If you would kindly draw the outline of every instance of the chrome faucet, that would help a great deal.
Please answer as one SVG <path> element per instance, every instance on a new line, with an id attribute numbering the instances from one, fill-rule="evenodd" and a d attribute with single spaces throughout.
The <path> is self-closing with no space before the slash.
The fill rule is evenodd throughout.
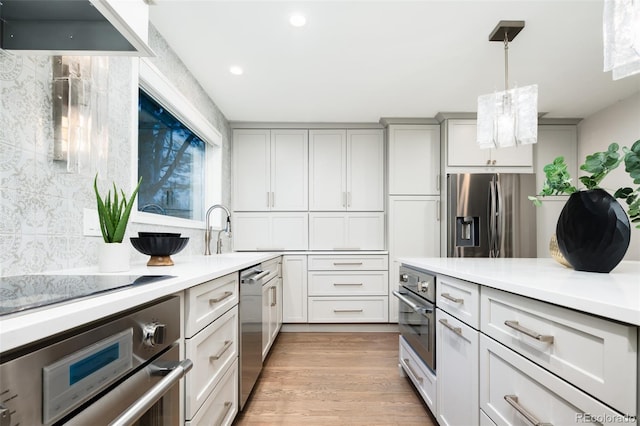
<path id="1" fill-rule="evenodd" d="M 227 216 L 226 219 L 226 224 L 225 228 L 220 230 L 217 235 L 217 243 L 216 254 L 220 254 L 222 247 L 221 233 L 224 231 L 228 237 L 231 235 L 231 214 L 228 208 L 220 204 L 215 204 L 208 209 L 206 213 L 205 246 L 205 251 L 204 255 L 211 255 L 211 251 L 210 247 L 212 228 L 210 224 L 210 213 L 217 208 L 224 210 Z"/>

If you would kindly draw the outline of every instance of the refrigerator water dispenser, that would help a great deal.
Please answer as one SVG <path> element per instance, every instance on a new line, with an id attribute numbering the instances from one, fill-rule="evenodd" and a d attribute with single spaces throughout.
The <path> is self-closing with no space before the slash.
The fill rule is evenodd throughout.
<path id="1" fill-rule="evenodd" d="M 475 247 L 479 246 L 479 224 L 480 218 L 478 217 L 464 216 L 466 217 L 456 217 L 456 247 Z"/>

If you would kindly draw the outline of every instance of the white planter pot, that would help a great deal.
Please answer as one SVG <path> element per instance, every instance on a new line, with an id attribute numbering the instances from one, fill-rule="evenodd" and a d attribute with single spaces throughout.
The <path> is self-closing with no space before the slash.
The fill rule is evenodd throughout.
<path id="1" fill-rule="evenodd" d="M 106 243 L 102 242 L 99 246 L 98 250 L 99 272 L 119 272 L 128 271 L 130 268 L 130 252 L 131 246 L 127 243 Z"/>

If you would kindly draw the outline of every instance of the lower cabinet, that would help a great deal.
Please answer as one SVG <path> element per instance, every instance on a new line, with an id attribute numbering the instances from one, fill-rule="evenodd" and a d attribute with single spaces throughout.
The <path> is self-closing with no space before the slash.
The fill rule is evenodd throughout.
<path id="1" fill-rule="evenodd" d="M 399 336 L 399 361 L 401 374 L 404 372 L 411 380 L 426 404 L 433 414 L 436 412 L 437 394 L 437 378 L 421 360 L 402 336 Z"/>
<path id="2" fill-rule="evenodd" d="M 339 255 L 312 255 L 308 257 L 308 323 L 367 323 L 388 322 L 388 255 Z"/>
<path id="3" fill-rule="evenodd" d="M 281 261 L 282 257 L 278 257 L 261 264 L 261 270 L 270 272 L 267 276 L 267 281 L 263 283 L 262 288 L 262 360 L 264 361 L 272 345 L 280 330 L 282 323 L 282 312 L 283 314 L 282 302 L 283 298 L 282 293 L 282 284 Z"/>
<path id="4" fill-rule="evenodd" d="M 238 361 L 237 358 L 223 376 L 194 418 L 185 422 L 186 426 L 208 426 L 212 425 L 219 426 L 224 426 L 231 425 L 238 411 Z"/>
<path id="5" fill-rule="evenodd" d="M 478 365 L 479 332 L 440 309 L 436 309 L 436 336 L 437 402 L 436 416 L 440 426 L 450 425 L 457 426 L 477 425 L 479 420 L 478 388 L 479 384 Z"/>
<path id="6" fill-rule="evenodd" d="M 596 422 L 602 424 L 637 424 L 629 417 L 625 417 L 580 390 L 483 334 L 480 339 L 480 404 L 482 409 L 497 425 L 530 424 L 543 424 L 564 425 Z"/>
<path id="7" fill-rule="evenodd" d="M 307 308 L 307 255 L 284 255 L 282 262 L 282 300 L 283 316 L 282 321 L 285 323 L 307 323 L 308 319 Z"/>

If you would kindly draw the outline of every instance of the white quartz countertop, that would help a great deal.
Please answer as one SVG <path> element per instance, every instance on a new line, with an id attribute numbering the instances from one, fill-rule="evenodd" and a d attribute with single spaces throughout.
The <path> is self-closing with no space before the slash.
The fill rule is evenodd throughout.
<path id="1" fill-rule="evenodd" d="M 174 294 L 198 284 L 235 272 L 278 256 L 281 253 L 251 252 L 235 252 L 218 255 L 175 258 L 175 266 L 159 267 L 147 267 L 144 263 L 132 266 L 130 270 L 118 275 L 171 275 L 175 277 L 157 282 L 130 287 L 59 304 L 5 316 L 0 319 L 0 353 L 17 348 L 39 340 L 143 304 L 168 295 Z M 56 274 L 83 275 L 100 275 L 96 267 L 70 270 L 55 271 Z"/>
<path id="2" fill-rule="evenodd" d="M 436 273 L 442 274 L 543 301 L 626 323 L 640 326 L 640 261 L 623 261 L 614 270 L 607 274 L 576 271 L 565 267 L 550 258 L 527 259 L 519 258 L 514 259 L 464 258 L 399 258 L 400 263 Z"/>

